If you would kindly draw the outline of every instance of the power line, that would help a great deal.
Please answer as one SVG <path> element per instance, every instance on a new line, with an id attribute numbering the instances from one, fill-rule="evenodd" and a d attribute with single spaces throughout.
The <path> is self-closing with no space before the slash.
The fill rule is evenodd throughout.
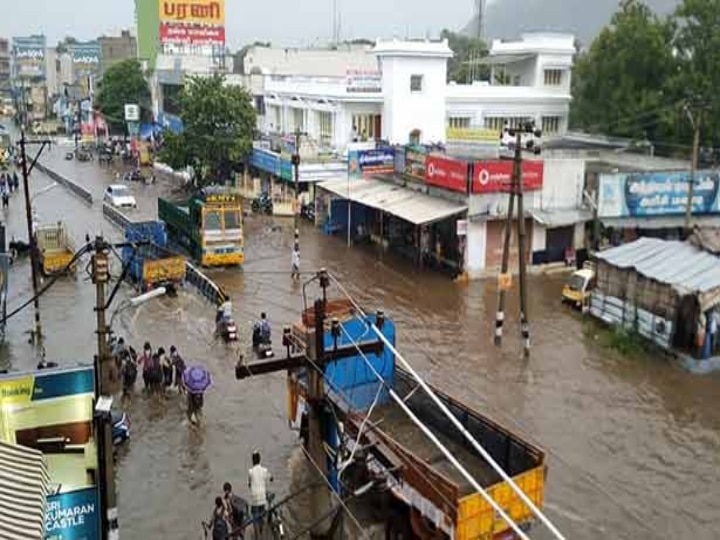
<path id="1" fill-rule="evenodd" d="M 400 360 L 404 367 L 417 381 L 426 393 L 443 413 L 455 426 L 468 442 L 472 445 L 519 497 L 548 528 L 557 539 L 564 540 L 564 536 L 514 481 L 465 427 L 460 422 L 456 417 L 438 397 L 389 341 L 376 325 L 372 323 L 371 328 L 380 340 L 392 351 L 396 358 Z M 366 317 L 362 309 L 347 292 L 334 276 L 328 274 L 331 278 L 355 307 L 359 313 Z M 372 370 L 382 382 L 383 380 L 374 367 L 370 364 Z M 401 408 L 407 409 L 404 401 L 400 400 L 402 403 Z M 391 395 L 396 393 L 390 388 Z M 364 353 L 363 358 L 369 363 Z"/>

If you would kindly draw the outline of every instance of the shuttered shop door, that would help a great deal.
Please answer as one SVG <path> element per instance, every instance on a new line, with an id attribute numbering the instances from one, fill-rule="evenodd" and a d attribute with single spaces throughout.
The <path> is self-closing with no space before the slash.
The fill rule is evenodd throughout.
<path id="1" fill-rule="evenodd" d="M 570 225 L 568 226 L 555 228 L 547 230 L 546 244 L 547 256 L 547 262 L 552 262 L 563 261 L 565 256 L 565 250 L 573 247 L 574 231 L 574 225 Z"/>

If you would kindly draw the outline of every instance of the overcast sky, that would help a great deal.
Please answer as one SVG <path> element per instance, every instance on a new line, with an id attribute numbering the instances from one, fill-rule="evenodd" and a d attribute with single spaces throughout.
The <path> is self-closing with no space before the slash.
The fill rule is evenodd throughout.
<path id="1" fill-rule="evenodd" d="M 0 36 L 9 37 L 43 33 L 47 36 L 49 45 L 54 45 L 65 35 L 72 35 L 81 40 L 88 40 L 103 34 L 115 34 L 124 28 L 129 28 L 134 32 L 134 0 L 1 0 L 12 4 L 12 9 L 4 9 L 0 21 Z M 328 42 L 332 34 L 332 0 L 226 0 L 226 28 L 228 45 L 234 49 L 254 40 L 271 40 L 273 44 L 296 45 L 324 44 Z M 471 18 L 475 0 L 336 0 L 341 16 L 341 38 L 363 37 L 374 39 L 378 37 L 413 37 L 436 36 L 442 28 L 460 29 Z"/>

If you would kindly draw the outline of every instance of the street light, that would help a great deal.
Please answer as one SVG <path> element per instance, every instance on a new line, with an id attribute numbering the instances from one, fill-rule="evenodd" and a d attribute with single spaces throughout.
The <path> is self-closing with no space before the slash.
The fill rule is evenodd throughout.
<path id="1" fill-rule="evenodd" d="M 111 411 L 112 397 L 101 392 L 105 387 L 99 382 L 103 379 L 101 371 L 107 352 L 107 335 L 112 332 L 112 324 L 116 316 L 122 311 L 131 307 L 137 307 L 150 300 L 163 295 L 167 292 L 165 287 L 161 287 L 135 297 L 124 300 L 112 313 L 109 324 L 104 329 L 104 309 L 98 311 L 99 319 L 98 331 L 99 339 L 102 344 L 96 357 L 96 376 L 97 380 L 95 417 L 98 423 L 98 429 L 102 434 L 99 447 L 99 454 L 101 499 L 103 508 L 102 517 L 102 524 L 103 538 L 110 540 L 115 540 L 119 538 L 119 529 L 115 487 Z M 98 268 L 102 265 L 102 258 L 96 252 L 94 265 L 97 279 Z M 100 277 L 98 293 L 103 293 L 98 297 L 104 299 L 104 294 L 102 275 Z"/>

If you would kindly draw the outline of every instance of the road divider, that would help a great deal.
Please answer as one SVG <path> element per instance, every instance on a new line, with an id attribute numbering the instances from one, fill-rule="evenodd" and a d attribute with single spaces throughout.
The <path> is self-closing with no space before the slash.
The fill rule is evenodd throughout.
<path id="1" fill-rule="evenodd" d="M 64 176 L 43 165 L 38 161 L 35 166 L 36 168 L 58 183 L 69 189 L 72 193 L 80 198 L 90 205 L 93 201 L 92 195 L 90 191 Z"/>
<path id="2" fill-rule="evenodd" d="M 224 290 L 202 272 L 189 262 L 186 262 L 186 276 L 185 280 L 197 288 L 199 293 L 218 306 L 229 300 L 229 297 Z"/>
<path id="3" fill-rule="evenodd" d="M 103 202 L 103 214 L 105 218 L 115 225 L 124 230 L 133 222 L 132 220 L 120 211 L 111 205 L 107 203 Z"/>

